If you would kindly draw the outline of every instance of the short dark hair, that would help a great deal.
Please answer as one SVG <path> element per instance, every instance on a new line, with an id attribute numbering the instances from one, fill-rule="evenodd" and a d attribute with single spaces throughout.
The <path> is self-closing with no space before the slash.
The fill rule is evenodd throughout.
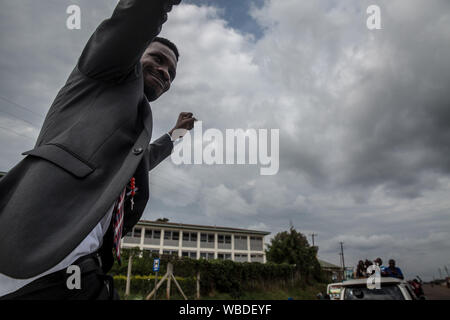
<path id="1" fill-rule="evenodd" d="M 154 42 L 159 42 L 165 45 L 171 49 L 174 53 L 176 57 L 176 58 L 178 62 L 179 56 L 179 52 L 175 44 L 169 40 L 165 38 L 161 37 L 156 37 L 152 40 L 152 44 Z"/>

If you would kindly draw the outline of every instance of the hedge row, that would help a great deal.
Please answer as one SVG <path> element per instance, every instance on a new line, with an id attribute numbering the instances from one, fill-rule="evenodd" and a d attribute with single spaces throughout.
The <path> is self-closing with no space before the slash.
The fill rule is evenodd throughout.
<path id="1" fill-rule="evenodd" d="M 196 278 L 198 273 L 200 273 L 200 286 L 202 295 L 207 295 L 215 291 L 224 293 L 228 293 L 232 296 L 238 298 L 244 291 L 258 289 L 269 289 L 297 285 L 301 279 L 299 270 L 292 265 L 268 263 L 264 264 L 258 263 L 250 263 L 246 262 L 242 263 L 225 260 L 197 260 L 186 258 L 181 258 L 170 256 L 163 256 L 161 259 L 159 275 L 165 275 L 167 264 L 170 260 L 174 267 L 174 272 L 186 295 L 195 296 Z M 122 266 L 115 266 L 111 272 L 115 275 L 121 277 L 116 277 L 116 285 L 120 290 L 125 288 L 128 258 L 129 254 L 133 253 L 132 264 L 132 269 L 131 292 L 136 293 L 149 293 L 153 288 L 154 284 L 154 276 L 148 276 L 152 271 L 153 259 L 157 257 L 147 252 L 142 253 L 135 250 L 129 250 L 123 253 L 123 262 Z"/>

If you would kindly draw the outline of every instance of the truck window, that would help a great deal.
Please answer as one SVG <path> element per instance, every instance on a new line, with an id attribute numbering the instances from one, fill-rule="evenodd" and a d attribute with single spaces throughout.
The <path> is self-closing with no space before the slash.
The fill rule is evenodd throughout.
<path id="1" fill-rule="evenodd" d="M 400 289 L 397 285 L 384 285 L 379 289 L 375 289 L 371 290 L 364 286 L 345 287 L 344 300 L 405 300 L 405 299 Z"/>

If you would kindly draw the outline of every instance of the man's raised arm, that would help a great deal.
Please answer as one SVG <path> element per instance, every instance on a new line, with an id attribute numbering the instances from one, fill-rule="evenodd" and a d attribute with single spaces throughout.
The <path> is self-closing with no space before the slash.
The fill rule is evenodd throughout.
<path id="1" fill-rule="evenodd" d="M 158 35 L 161 30 L 162 25 L 167 19 L 167 12 L 171 11 L 172 5 L 178 5 L 182 0 L 120 0 L 111 17 L 103 21 L 91 37 L 83 51 L 78 63 L 78 67 L 83 73 L 91 78 L 108 81 L 118 81 L 128 74 L 133 71 L 141 56 L 149 43 Z"/>
<path id="2" fill-rule="evenodd" d="M 194 128 L 194 122 L 198 120 L 189 112 L 181 112 L 174 127 L 169 132 L 165 134 L 161 137 L 153 142 L 150 146 L 149 151 L 149 169 L 150 171 L 154 168 L 161 162 L 170 155 L 173 149 L 173 144 L 172 139 L 175 140 L 183 137 L 186 132 Z"/>

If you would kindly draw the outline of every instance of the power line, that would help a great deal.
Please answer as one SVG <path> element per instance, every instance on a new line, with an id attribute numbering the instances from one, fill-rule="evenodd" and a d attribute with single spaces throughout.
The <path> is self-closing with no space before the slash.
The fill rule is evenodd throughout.
<path id="1" fill-rule="evenodd" d="M 30 109 L 15 102 L 1 95 L 0 94 L 0 99 L 1 99 L 18 107 L 25 110 L 30 112 L 40 117 L 40 118 L 44 118 L 44 116 L 43 115 L 36 112 Z"/>
<path id="2" fill-rule="evenodd" d="M 1 95 L 0 94 L 0 99 L 1 99 L 17 107 L 32 113 L 38 116 L 42 119 L 43 115 L 37 113 L 32 110 L 17 103 Z M 0 110 L 0 112 L 2 112 L 14 118 L 23 122 L 27 123 L 36 128 L 38 128 L 40 125 L 31 122 L 8 111 L 4 110 Z M 25 137 L 25 136 L 18 133 L 11 129 L 9 129 L 2 127 L 2 129 L 6 130 L 11 131 L 23 137 Z M 35 138 L 28 137 L 27 138 L 33 139 Z"/>
<path id="3" fill-rule="evenodd" d="M 4 110 L 0 110 L 0 112 L 2 112 L 19 120 L 27 123 L 33 126 L 33 127 L 37 127 L 39 126 L 25 119 L 19 117 L 9 112 Z"/>
<path id="4" fill-rule="evenodd" d="M 7 133 L 12 133 L 27 139 L 35 139 L 35 138 L 25 135 L 24 135 L 13 130 L 9 128 L 7 128 L 0 126 L 0 129 L 4 129 L 2 130 L 9 132 Z"/>

